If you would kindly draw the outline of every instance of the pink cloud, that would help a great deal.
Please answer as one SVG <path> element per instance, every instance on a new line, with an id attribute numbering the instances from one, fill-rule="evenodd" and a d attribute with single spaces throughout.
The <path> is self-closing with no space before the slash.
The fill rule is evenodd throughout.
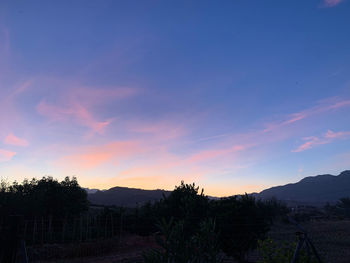
<path id="1" fill-rule="evenodd" d="M 270 123 L 265 126 L 267 126 L 264 130 L 264 132 L 270 132 L 281 128 L 298 122 L 307 118 L 330 111 L 335 110 L 336 110 L 350 106 L 350 100 L 340 100 L 337 98 L 331 98 L 320 102 L 320 104 L 314 107 L 306 109 L 302 111 L 290 114 L 284 120 Z"/>
<path id="2" fill-rule="evenodd" d="M 292 151 L 295 152 L 299 152 L 304 151 L 310 149 L 316 145 L 323 144 L 327 143 L 326 142 L 317 137 L 313 136 L 314 137 L 306 137 L 302 139 L 306 141 L 306 142 L 301 145 L 294 150 Z"/>
<path id="3" fill-rule="evenodd" d="M 98 133 L 99 134 L 103 134 L 106 128 L 111 122 L 111 120 L 101 121 L 96 120 L 92 114 L 87 108 L 82 105 L 78 103 L 70 105 L 66 107 L 53 105 L 49 104 L 44 100 L 37 105 L 37 109 L 38 113 L 49 118 L 52 121 L 75 121 L 79 124 L 90 129 L 92 134 Z"/>
<path id="4" fill-rule="evenodd" d="M 13 91 L 10 95 L 9 98 L 12 98 L 18 95 L 19 95 L 27 90 L 28 90 L 28 88 L 32 85 L 33 81 L 31 78 L 30 80 L 28 80 L 20 84 L 20 85 L 15 87 Z"/>
<path id="5" fill-rule="evenodd" d="M 12 134 L 10 134 L 5 138 L 4 143 L 6 144 L 18 146 L 22 146 L 24 147 L 29 145 L 28 141 L 24 139 L 18 137 L 11 133 Z"/>
<path id="6" fill-rule="evenodd" d="M 334 139 L 341 138 L 345 138 L 349 136 L 350 136 L 350 131 L 332 132 L 334 131 L 328 130 L 325 136 L 325 138 Z"/>
<path id="7" fill-rule="evenodd" d="M 115 164 L 119 163 L 121 160 L 125 160 L 131 158 L 144 151 L 144 150 L 138 142 L 134 141 L 116 141 L 104 145 L 91 147 L 81 147 L 75 150 L 76 153 L 64 156 L 59 159 L 57 163 L 65 167 L 73 167 L 78 169 L 85 170 L 91 169 L 107 163 L 112 162 Z"/>
<path id="8" fill-rule="evenodd" d="M 198 152 L 191 156 L 187 159 L 187 162 L 192 163 L 197 163 L 210 160 L 221 157 L 241 151 L 245 150 L 251 146 L 252 145 L 237 145 L 230 147 L 226 148 L 211 150 L 206 150 Z"/>
<path id="9" fill-rule="evenodd" d="M 333 7 L 338 5 L 344 1 L 345 0 L 323 0 L 323 6 L 326 7 Z"/>
<path id="10" fill-rule="evenodd" d="M 326 144 L 333 142 L 334 140 L 341 139 L 345 139 L 349 137 L 350 137 L 350 131 L 332 132 L 334 131 L 328 130 L 327 133 L 320 137 L 312 136 L 303 138 L 304 141 L 307 141 L 295 149 L 291 151 L 294 152 L 300 152 L 313 148 L 314 146 Z"/>
<path id="11" fill-rule="evenodd" d="M 16 154 L 16 152 L 8 151 L 9 150 L 0 149 L 0 162 L 6 162 L 11 160 Z"/>
<path id="12" fill-rule="evenodd" d="M 29 89 L 31 84 L 31 80 L 27 80 L 25 81 L 12 84 L 4 85 L 1 81 L 1 73 L 0 76 L 0 88 L 1 92 L 0 101 L 0 111 L 4 114 L 0 114 L 0 128 L 2 132 L 2 137 L 8 133 L 12 130 L 21 130 L 25 129 L 24 125 L 25 121 L 21 113 L 20 108 L 16 100 L 22 93 Z"/>
<path id="13" fill-rule="evenodd" d="M 42 115 L 47 117 L 51 121 L 67 122 L 68 121 L 73 122 L 90 129 L 89 136 L 96 134 L 104 134 L 106 128 L 110 125 L 114 118 L 110 118 L 106 120 L 101 121 L 96 118 L 96 114 L 94 114 L 94 107 L 99 106 L 111 101 L 128 97 L 133 95 L 137 92 L 136 89 L 128 88 L 99 88 L 79 87 L 75 88 L 71 88 L 63 92 L 56 103 L 50 103 L 44 98 L 37 106 L 37 112 Z"/>
<path id="14" fill-rule="evenodd" d="M 135 122 L 130 122 L 126 124 L 127 128 L 129 131 L 141 134 L 152 137 L 158 141 L 172 140 L 176 139 L 185 135 L 187 131 L 185 129 L 182 124 L 165 122 L 161 121 L 159 122 L 155 122 L 157 121 L 147 123 L 145 122 L 137 122 L 133 121 Z"/>

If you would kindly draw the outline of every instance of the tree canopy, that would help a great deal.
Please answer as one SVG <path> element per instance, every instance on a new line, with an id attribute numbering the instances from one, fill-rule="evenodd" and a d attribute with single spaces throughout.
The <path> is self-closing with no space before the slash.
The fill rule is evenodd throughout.
<path id="1" fill-rule="evenodd" d="M 87 210 L 88 206 L 87 194 L 85 190 L 80 187 L 76 178 L 74 177 L 71 178 L 67 177 L 61 182 L 51 177 L 44 177 L 39 180 L 35 179 L 29 180 L 26 179 L 20 184 L 15 181 L 11 184 L 1 181 L 0 188 L 0 210 L 2 215 L 17 214 L 28 216 L 43 216 L 48 215 L 61 216 L 69 214 L 70 215 L 75 215 Z"/>

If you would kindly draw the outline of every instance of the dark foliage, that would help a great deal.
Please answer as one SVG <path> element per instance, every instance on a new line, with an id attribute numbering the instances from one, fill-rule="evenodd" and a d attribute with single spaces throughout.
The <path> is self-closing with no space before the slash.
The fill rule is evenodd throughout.
<path id="1" fill-rule="evenodd" d="M 341 219 L 344 218 L 349 219 L 350 217 L 350 198 L 348 197 L 343 197 L 345 198 L 341 198 L 335 205 L 326 204 L 325 209 L 326 213 L 330 216 L 336 217 Z"/>
<path id="2" fill-rule="evenodd" d="M 144 253 L 144 259 L 146 263 L 169 263 L 167 262 L 186 263 L 190 262 L 197 263 L 219 263 L 223 262 L 220 254 L 220 250 L 218 240 L 218 236 L 215 230 L 215 221 L 209 219 L 201 222 L 200 227 L 197 232 L 188 239 L 188 233 L 185 232 L 183 220 L 176 222 L 171 218 L 168 223 L 164 218 L 158 225 L 159 232 L 156 238 L 157 242 L 161 249 L 153 249 Z"/>
<path id="3" fill-rule="evenodd" d="M 88 215 L 81 216 L 82 212 L 88 209 L 87 193 L 79 185 L 76 178 L 67 178 L 61 182 L 49 177 L 44 177 L 39 180 L 34 179 L 30 181 L 26 180 L 21 184 L 14 182 L 11 186 L 2 182 L 0 190 L 0 211 L 2 215 L 23 215 L 28 218 L 35 218 L 28 226 L 30 233 L 36 233 L 37 218 L 48 218 L 49 230 L 52 220 L 52 229 L 61 229 L 61 236 L 57 238 L 50 231 L 46 240 L 54 240 L 69 241 L 105 237 L 122 236 L 123 231 L 146 235 L 156 235 L 162 249 L 148 253 L 145 257 L 154 262 L 180 262 L 220 262 L 220 255 L 224 252 L 243 262 L 247 253 L 257 247 L 258 240 L 263 239 L 274 219 L 287 212 L 286 208 L 276 200 L 260 201 L 249 195 L 236 196 L 217 200 L 211 200 L 194 184 L 186 184 L 182 182 L 168 195 L 163 197 L 160 201 L 149 203 L 137 208 L 108 207 L 91 209 Z M 46 238 L 41 237 L 41 242 Z"/>
<path id="4" fill-rule="evenodd" d="M 191 236 L 198 230 L 201 220 L 207 218 L 209 213 L 209 200 L 203 193 L 203 189 L 199 193 L 199 187 L 196 187 L 194 183 L 192 184 L 186 184 L 182 181 L 180 186 L 175 187 L 174 191 L 167 197 L 165 197 L 157 204 L 158 212 L 157 216 L 169 220 L 172 218 L 176 221 L 182 220 L 185 233 L 189 236 Z"/>
<path id="5" fill-rule="evenodd" d="M 267 201 L 257 201 L 254 197 L 247 195 L 237 196 L 215 200 L 209 200 L 200 189 L 193 184 L 186 184 L 182 182 L 170 195 L 155 203 L 142 206 L 139 210 L 139 223 L 143 222 L 143 234 L 150 234 L 156 232 L 155 222 L 161 221 L 165 226 L 164 222 L 171 222 L 174 229 L 181 229 L 175 233 L 180 233 L 181 240 L 180 244 L 192 244 L 194 236 L 199 235 L 203 229 L 202 227 L 205 222 L 215 222 L 215 233 L 218 237 L 218 245 L 221 250 L 230 255 L 243 262 L 247 253 L 251 250 L 256 248 L 259 239 L 263 239 L 274 219 L 277 217 L 287 213 L 286 207 L 274 199 Z M 185 252 L 188 251 L 183 248 L 178 250 L 183 252 L 183 257 L 189 257 L 193 256 L 191 250 L 189 256 Z M 160 254 L 151 254 L 154 256 L 160 256 Z"/>
<path id="6" fill-rule="evenodd" d="M 66 215 L 76 215 L 88 209 L 87 193 L 79 185 L 75 177 L 71 179 L 67 176 L 61 183 L 51 177 L 44 177 L 40 180 L 34 179 L 30 180 L 24 180 L 22 184 L 15 182 L 11 185 L 1 182 L 0 193 L 0 211 L 2 215 L 17 214 L 27 216 L 44 216 L 51 215 L 57 218 Z"/>
<path id="7" fill-rule="evenodd" d="M 264 238 L 269 228 L 271 217 L 267 206 L 260 202 L 257 202 L 253 197 L 246 195 L 236 196 L 228 198 L 224 198 L 218 201 L 213 202 L 212 214 L 216 216 L 218 230 L 220 234 L 220 239 L 221 247 L 226 254 L 233 256 L 238 260 L 243 261 L 247 252 L 252 249 L 256 248 L 258 240 Z"/>

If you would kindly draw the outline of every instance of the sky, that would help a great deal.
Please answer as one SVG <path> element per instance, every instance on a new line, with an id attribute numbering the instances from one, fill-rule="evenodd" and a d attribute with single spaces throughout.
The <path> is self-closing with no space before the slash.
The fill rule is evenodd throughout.
<path id="1" fill-rule="evenodd" d="M 105 189 L 115 186 L 123 186 L 150 189 L 172 189 L 183 180 L 203 187 L 206 194 L 223 196 L 247 192 L 257 192 L 272 186 L 298 181 L 306 176 L 329 173 L 338 174 L 350 166 L 350 0 L 302 0 L 285 1 L 273 0 L 171 1 L 165 0 L 95 1 L 32 1 L 2 0 L 0 4 L 0 176 L 3 180 L 20 182 L 25 178 L 52 176 L 60 180 L 67 176 L 76 176 L 83 187 Z"/>

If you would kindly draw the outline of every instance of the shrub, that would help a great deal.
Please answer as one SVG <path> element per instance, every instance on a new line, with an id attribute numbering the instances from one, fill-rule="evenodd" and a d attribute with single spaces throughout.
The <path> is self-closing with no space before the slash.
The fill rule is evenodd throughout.
<path id="1" fill-rule="evenodd" d="M 157 243 L 160 247 L 160 249 L 156 249 L 150 250 L 144 253 L 144 259 L 146 263 L 189 263 L 187 262 L 196 263 L 221 263 L 222 259 L 220 256 L 217 235 L 215 231 L 215 222 L 212 220 L 206 220 L 201 223 L 198 232 L 191 236 L 185 233 L 184 225 L 184 221 L 174 222 L 173 218 L 168 222 L 164 219 L 157 225 L 160 231 L 156 237 Z"/>

